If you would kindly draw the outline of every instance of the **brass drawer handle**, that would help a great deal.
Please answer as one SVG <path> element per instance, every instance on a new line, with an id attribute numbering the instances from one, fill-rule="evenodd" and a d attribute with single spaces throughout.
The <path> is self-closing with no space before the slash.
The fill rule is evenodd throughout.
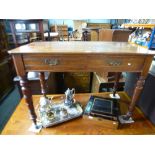
<path id="1" fill-rule="evenodd" d="M 48 65 L 53 66 L 58 65 L 59 61 L 58 63 L 58 59 L 48 59 L 48 58 L 44 60 L 44 63 Z"/>
<path id="2" fill-rule="evenodd" d="M 118 60 L 108 60 L 107 63 L 111 66 L 118 66 L 122 65 L 122 61 Z"/>

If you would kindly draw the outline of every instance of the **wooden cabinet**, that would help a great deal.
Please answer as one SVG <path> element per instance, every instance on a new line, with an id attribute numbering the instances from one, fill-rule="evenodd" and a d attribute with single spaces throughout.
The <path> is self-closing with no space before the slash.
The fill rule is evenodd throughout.
<path id="1" fill-rule="evenodd" d="M 83 28 L 83 40 L 86 41 L 98 41 L 99 39 L 99 30 L 102 29 L 111 29 L 111 26 L 113 25 L 106 23 L 87 23 L 87 28 Z"/>
<path id="2" fill-rule="evenodd" d="M 87 27 L 96 28 L 100 28 L 111 29 L 111 27 L 112 25 L 108 23 L 87 23 Z"/>
<path id="3" fill-rule="evenodd" d="M 51 31 L 54 32 L 58 32 L 60 40 L 66 40 L 67 39 L 68 41 L 68 26 L 66 25 L 52 25 L 51 27 Z"/>
<path id="4" fill-rule="evenodd" d="M 99 32 L 99 41 L 117 41 L 124 42 L 128 42 L 129 36 L 132 32 L 131 30 L 126 30 L 122 29 L 118 30 L 120 29 L 100 29 Z"/>
<path id="5" fill-rule="evenodd" d="M 13 87 L 13 83 L 12 81 L 14 70 L 12 59 L 10 57 L 7 51 L 8 51 L 8 44 L 6 32 L 4 21 L 5 20 L 0 20 L 0 101 Z"/>
<path id="6" fill-rule="evenodd" d="M 7 36 L 5 30 L 4 24 L 3 20 L 0 20 L 0 60 L 3 60 L 4 58 L 4 57 L 8 56 L 7 49 L 8 51 L 8 45 Z"/>
<path id="7" fill-rule="evenodd" d="M 10 68 L 9 63 L 5 58 L 5 60 L 0 62 L 0 83 L 1 81 L 0 88 L 0 101 L 3 97 L 3 96 L 7 94 L 13 87 L 12 74 Z"/>
<path id="8" fill-rule="evenodd" d="M 44 40 L 44 25 L 43 27 L 44 21 L 40 19 L 35 20 L 31 19 L 29 20 L 5 20 L 5 26 L 7 27 L 7 31 L 8 41 L 10 49 L 16 47 L 20 46 L 21 45 L 26 44 L 32 41 L 37 40 Z"/>

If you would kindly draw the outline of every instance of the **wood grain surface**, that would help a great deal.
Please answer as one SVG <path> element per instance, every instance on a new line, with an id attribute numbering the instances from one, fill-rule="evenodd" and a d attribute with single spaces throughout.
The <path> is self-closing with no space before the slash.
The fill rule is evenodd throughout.
<path id="1" fill-rule="evenodd" d="M 29 131 L 29 129 L 32 123 L 30 119 L 29 118 L 28 110 L 24 101 L 23 98 L 10 119 L 2 132 L 3 135 L 56 135 L 121 135 L 136 135 L 151 134 L 155 134 L 155 128 L 150 122 L 150 121 L 145 118 L 141 111 L 137 108 L 135 110 L 133 114 L 135 122 L 136 123 L 126 125 L 122 125 L 117 129 L 113 129 L 108 127 L 107 125 L 107 121 L 94 119 L 90 119 L 85 117 L 81 117 L 71 121 L 63 123 L 59 125 L 47 128 L 43 128 L 39 134 L 34 133 Z M 121 109 L 121 113 L 124 115 L 127 109 L 127 104 L 130 103 L 130 99 L 126 94 L 125 92 L 118 92 L 121 97 L 120 103 Z M 80 102 L 83 106 L 83 108 L 86 104 L 90 96 L 90 94 L 76 94 L 75 99 Z M 38 108 L 39 100 L 40 96 L 36 94 L 33 98 L 34 102 L 35 110 Z M 95 95 L 107 97 L 109 96 L 109 93 L 99 93 L 97 94 L 92 94 Z M 54 95 L 54 100 L 58 100 L 63 95 Z M 52 95 L 47 95 L 50 96 Z"/>
<path id="2" fill-rule="evenodd" d="M 123 42 L 112 42 L 94 41 L 86 41 L 88 42 L 83 41 L 79 41 L 73 42 L 75 41 L 72 41 L 68 42 L 35 42 L 25 45 L 19 47 L 15 49 L 9 51 L 9 53 L 14 53 L 18 54 L 27 53 L 40 53 L 61 54 L 59 53 L 66 54 L 78 54 L 76 53 L 83 54 L 89 54 L 87 53 L 95 54 L 99 53 L 100 54 L 120 54 L 118 55 L 124 54 L 126 55 L 131 54 L 135 54 L 133 55 L 139 54 L 137 55 L 143 54 L 143 55 L 147 54 L 154 55 L 155 53 L 155 51 L 149 50 L 140 46 Z"/>

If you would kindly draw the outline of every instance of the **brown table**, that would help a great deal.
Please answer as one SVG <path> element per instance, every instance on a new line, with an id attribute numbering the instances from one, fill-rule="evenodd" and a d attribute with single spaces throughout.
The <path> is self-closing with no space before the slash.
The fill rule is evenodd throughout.
<path id="1" fill-rule="evenodd" d="M 135 89 L 134 94 L 130 103 L 128 112 L 126 114 L 126 119 L 131 117 L 137 100 L 143 88 L 144 83 L 150 67 L 155 52 L 139 46 L 121 42 L 89 42 L 82 41 L 78 42 L 36 42 L 16 48 L 8 52 L 12 55 L 17 73 L 20 78 L 20 84 L 22 88 L 22 91 L 24 95 L 25 101 L 28 106 L 31 116 L 32 121 L 36 124 L 36 120 L 37 116 L 34 110 L 33 102 L 31 93 L 27 79 L 27 72 L 32 71 L 36 71 L 40 72 L 41 89 L 44 96 L 46 96 L 45 87 L 45 82 L 44 73 L 45 71 L 56 72 L 81 72 L 79 71 L 88 72 L 96 72 L 94 71 L 102 72 L 106 71 L 117 72 L 116 81 L 114 87 L 114 93 L 116 92 L 118 80 L 119 82 L 120 72 L 139 72 L 140 76 L 137 82 Z"/>

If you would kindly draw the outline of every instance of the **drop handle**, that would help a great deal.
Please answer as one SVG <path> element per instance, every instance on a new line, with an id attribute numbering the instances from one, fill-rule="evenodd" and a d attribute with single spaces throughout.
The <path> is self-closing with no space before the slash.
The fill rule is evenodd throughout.
<path id="1" fill-rule="evenodd" d="M 59 63 L 58 59 L 48 59 L 48 58 L 44 60 L 44 63 L 47 65 L 54 66 L 59 64 Z"/>
<path id="2" fill-rule="evenodd" d="M 110 66 L 119 66 L 123 63 L 121 61 L 115 60 L 109 60 L 108 63 Z"/>

